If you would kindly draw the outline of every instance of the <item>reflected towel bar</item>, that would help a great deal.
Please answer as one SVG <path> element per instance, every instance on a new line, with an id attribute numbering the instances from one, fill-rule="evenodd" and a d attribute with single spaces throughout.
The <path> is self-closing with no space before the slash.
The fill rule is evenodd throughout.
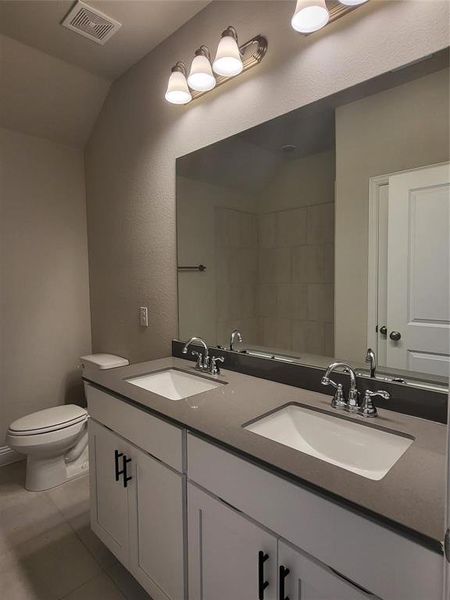
<path id="1" fill-rule="evenodd" d="M 202 272 L 206 270 L 206 266 L 202 264 L 194 266 L 179 266 L 177 267 L 178 271 L 198 271 Z"/>

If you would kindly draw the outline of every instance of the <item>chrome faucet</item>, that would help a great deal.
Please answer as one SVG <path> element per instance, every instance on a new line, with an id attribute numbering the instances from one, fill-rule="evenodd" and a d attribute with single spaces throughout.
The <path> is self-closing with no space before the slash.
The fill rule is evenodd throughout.
<path id="1" fill-rule="evenodd" d="M 241 343 L 243 342 L 243 338 L 241 333 L 239 329 L 234 329 L 232 332 L 230 337 L 229 348 L 232 352 L 234 350 L 233 345 L 234 347 L 235 339 L 236 341 Z"/>
<path id="2" fill-rule="evenodd" d="M 189 346 L 192 344 L 198 344 L 203 347 L 204 353 L 195 351 L 190 352 L 192 355 L 197 357 L 195 368 L 202 371 L 207 371 L 213 375 L 220 375 L 220 368 L 218 363 L 224 363 L 224 358 L 217 356 L 209 356 L 209 350 L 207 344 L 202 338 L 196 337 L 192 337 L 185 345 L 182 350 L 182 354 L 187 354 Z"/>
<path id="3" fill-rule="evenodd" d="M 348 410 L 350 412 L 357 412 L 359 409 L 359 393 L 356 384 L 356 376 L 354 370 L 349 364 L 341 362 L 334 362 L 329 365 L 326 372 L 321 381 L 322 385 L 332 385 L 336 390 L 331 406 L 335 408 Z M 343 367 L 350 376 L 350 386 L 347 401 L 345 401 L 342 385 L 336 383 L 330 379 L 330 375 L 335 369 L 341 367 Z"/>
<path id="4" fill-rule="evenodd" d="M 185 345 L 182 350 L 182 354 L 187 354 L 189 346 L 194 343 L 198 344 L 202 346 L 204 350 L 204 356 L 201 352 L 193 351 L 191 353 L 192 355 L 197 357 L 196 368 L 200 370 L 208 370 L 210 361 L 208 347 L 206 343 L 202 338 L 196 337 L 191 337 L 189 341 Z"/>
<path id="5" fill-rule="evenodd" d="M 370 366 L 370 376 L 371 378 L 375 378 L 376 374 L 377 362 L 376 355 L 372 348 L 368 348 L 366 353 L 365 362 L 369 364 Z"/>

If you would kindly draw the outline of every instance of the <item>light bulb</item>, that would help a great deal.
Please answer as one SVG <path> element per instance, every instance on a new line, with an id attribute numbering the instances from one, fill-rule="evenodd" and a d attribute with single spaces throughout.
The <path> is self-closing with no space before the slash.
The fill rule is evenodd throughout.
<path id="1" fill-rule="evenodd" d="M 166 90 L 165 99 L 169 102 L 175 104 L 186 104 L 193 99 L 188 87 L 185 74 L 186 70 L 183 64 L 179 62 L 173 68 L 168 83 L 167 92 Z"/>
<path id="2" fill-rule="evenodd" d="M 329 17 L 329 13 L 324 0 L 297 0 L 296 10 L 291 20 L 292 27 L 297 31 L 303 33 L 311 33 L 320 29 L 328 23 Z"/>
<path id="3" fill-rule="evenodd" d="M 243 68 L 242 60 L 237 40 L 237 36 L 233 27 L 229 26 L 223 33 L 217 49 L 216 56 L 212 67 L 215 73 L 222 76 L 229 77 L 235 76 L 242 72 Z"/>
<path id="4" fill-rule="evenodd" d="M 205 46 L 203 46 L 198 50 L 196 51 L 196 55 L 192 62 L 189 76 L 187 81 L 190 87 L 194 90 L 201 92 L 209 91 L 214 88 L 216 84 L 216 80 L 212 72 L 211 65 L 209 58 L 209 52 Z"/>
<path id="5" fill-rule="evenodd" d="M 341 4 L 348 6 L 356 6 L 364 3 L 368 1 L 366 0 L 339 0 Z"/>

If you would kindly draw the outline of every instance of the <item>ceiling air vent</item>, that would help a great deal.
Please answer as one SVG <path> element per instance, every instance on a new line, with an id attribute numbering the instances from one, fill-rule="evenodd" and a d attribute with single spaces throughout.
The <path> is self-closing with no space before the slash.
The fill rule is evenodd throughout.
<path id="1" fill-rule="evenodd" d="M 78 1 L 66 16 L 62 22 L 63 26 L 97 43 L 102 45 L 114 35 L 121 28 L 121 23 L 115 20 L 96 9 L 80 1 Z"/>

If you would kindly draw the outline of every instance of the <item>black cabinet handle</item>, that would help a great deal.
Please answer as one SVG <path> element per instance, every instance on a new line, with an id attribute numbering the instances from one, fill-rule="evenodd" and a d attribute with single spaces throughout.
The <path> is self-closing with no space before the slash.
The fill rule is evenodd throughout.
<path id="1" fill-rule="evenodd" d="M 128 476 L 127 470 L 127 466 L 129 462 L 130 463 L 132 459 L 127 457 L 124 455 L 122 459 L 122 463 L 123 467 L 122 471 L 123 473 L 123 486 L 126 488 L 128 484 L 128 481 L 132 480 L 132 476 Z"/>
<path id="2" fill-rule="evenodd" d="M 287 576 L 290 572 L 290 570 L 282 565 L 279 568 L 279 600 L 289 600 L 289 596 L 285 596 L 285 580 Z"/>
<path id="3" fill-rule="evenodd" d="M 123 470 L 119 470 L 119 458 L 123 456 L 123 453 L 122 453 L 117 450 L 115 450 L 115 481 L 119 481 L 119 478 L 120 476 L 123 472 Z"/>
<path id="4" fill-rule="evenodd" d="M 270 556 L 262 551 L 259 551 L 258 556 L 258 600 L 264 600 L 264 590 L 269 586 L 269 582 L 265 581 L 264 574 L 264 564 Z"/>

